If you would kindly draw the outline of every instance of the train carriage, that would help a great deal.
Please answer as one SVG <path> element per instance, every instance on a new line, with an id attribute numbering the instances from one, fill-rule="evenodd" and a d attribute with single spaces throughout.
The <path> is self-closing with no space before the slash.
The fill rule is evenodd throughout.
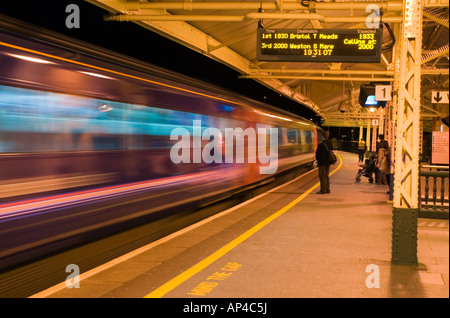
<path id="1" fill-rule="evenodd" d="M 48 31 L 37 34 L 15 22 L 4 19 L 0 24 L 0 256 L 1 269 L 12 264 L 11 257 L 26 250 L 39 249 L 42 241 L 46 241 L 48 251 L 55 250 L 48 243 L 61 247 L 64 241 L 76 242 L 80 236 L 169 208 L 217 199 L 241 188 L 262 181 L 288 169 L 313 162 L 315 149 L 321 132 L 320 128 L 300 117 L 199 81 L 72 39 Z M 247 133 L 240 145 L 236 134 L 230 143 L 225 140 L 227 129 Z M 260 172 L 276 159 L 276 169 L 269 174 Z M 185 151 L 184 160 L 177 162 L 172 156 L 180 155 L 180 151 Z M 203 139 L 206 130 L 213 128 L 216 133 Z M 250 131 L 254 132 L 257 139 L 251 143 Z M 176 135 L 177 131 L 185 131 L 190 136 Z M 261 150 L 261 138 L 264 138 L 265 151 Z M 265 156 L 265 160 L 254 158 L 255 154 Z M 209 163 L 205 157 L 216 159 Z M 201 160 L 194 154 L 202 154 Z M 270 146 L 275 144 L 272 154 Z M 173 147 L 181 148 L 177 153 Z M 238 154 L 245 154 L 238 160 Z"/>

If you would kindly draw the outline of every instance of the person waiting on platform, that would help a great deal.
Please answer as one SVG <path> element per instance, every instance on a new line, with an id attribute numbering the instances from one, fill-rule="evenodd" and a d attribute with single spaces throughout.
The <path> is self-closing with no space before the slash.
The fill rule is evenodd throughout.
<path id="1" fill-rule="evenodd" d="M 384 139 L 384 135 L 382 134 L 380 134 L 379 137 L 379 141 L 377 143 L 376 148 L 377 152 L 378 152 L 380 148 L 386 149 L 389 153 L 389 145 L 388 141 Z"/>
<path id="2" fill-rule="evenodd" d="M 379 138 L 380 141 L 377 144 L 378 163 L 379 173 L 379 178 L 378 183 L 382 184 L 386 184 L 389 185 L 389 181 L 387 178 L 387 174 L 389 174 L 390 164 L 389 145 L 388 141 L 384 140 L 384 135 L 380 133 Z"/>
<path id="3" fill-rule="evenodd" d="M 364 157 L 366 150 L 366 144 L 362 137 L 361 139 L 358 143 L 358 149 L 357 147 L 359 158 L 359 163 L 363 163 L 364 161 Z"/>
<path id="4" fill-rule="evenodd" d="M 360 182 L 361 181 L 361 177 L 363 176 L 368 178 L 370 183 L 374 182 L 377 176 L 377 169 L 378 171 L 377 164 L 377 156 L 375 152 L 370 152 L 370 156 L 367 160 L 366 158 L 364 163 L 358 163 L 358 166 L 362 167 L 358 170 L 358 172 L 356 178 L 356 182 Z M 375 178 L 374 180 L 374 173 L 375 174 Z"/>
<path id="5" fill-rule="evenodd" d="M 323 135 L 323 140 L 318 146 L 316 150 L 316 154 L 315 154 L 318 166 L 320 185 L 320 191 L 316 193 L 321 194 L 330 193 L 330 188 L 329 173 L 330 169 L 329 156 L 329 151 L 333 149 L 332 143 L 329 139 L 329 132 L 324 130 Z"/>

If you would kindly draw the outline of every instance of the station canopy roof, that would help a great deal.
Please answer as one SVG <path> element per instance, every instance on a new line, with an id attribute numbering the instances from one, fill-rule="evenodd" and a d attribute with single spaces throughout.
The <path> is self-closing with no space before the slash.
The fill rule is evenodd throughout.
<path id="1" fill-rule="evenodd" d="M 372 112 L 358 104 L 360 85 L 372 82 L 388 82 L 392 84 L 394 79 L 395 65 L 403 11 L 403 2 L 396 0 L 381 1 L 353 0 L 275 0 L 249 1 L 233 0 L 224 2 L 192 0 L 137 1 L 133 0 L 86 0 L 110 12 L 105 21 L 131 21 L 143 27 L 184 45 L 234 69 L 241 73 L 241 77 L 255 80 L 311 109 L 324 119 L 323 126 L 360 126 L 375 118 L 379 118 L 378 111 Z M 382 33 L 383 44 L 380 63 L 331 62 L 298 62 L 262 61 L 257 59 L 257 29 L 262 26 L 269 29 L 367 29 L 366 20 L 373 11 L 366 8 L 370 4 L 378 5 L 381 11 Z M 431 103 L 431 90 L 449 90 L 449 0 L 424 0 L 422 48 L 422 76 L 421 95 L 422 117 L 424 121 L 448 116 L 448 105 Z M 338 110 L 338 106 L 342 101 L 346 101 L 347 109 L 344 113 Z"/>

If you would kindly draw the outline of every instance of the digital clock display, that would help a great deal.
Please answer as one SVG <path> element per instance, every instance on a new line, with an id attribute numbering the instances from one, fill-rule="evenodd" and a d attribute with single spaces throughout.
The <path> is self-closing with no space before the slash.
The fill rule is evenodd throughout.
<path id="1" fill-rule="evenodd" d="M 258 29 L 257 36 L 257 59 L 263 61 L 281 61 L 304 62 L 352 62 L 379 63 L 381 56 L 382 33 L 380 29 L 313 29 L 309 30 L 299 29 Z"/>

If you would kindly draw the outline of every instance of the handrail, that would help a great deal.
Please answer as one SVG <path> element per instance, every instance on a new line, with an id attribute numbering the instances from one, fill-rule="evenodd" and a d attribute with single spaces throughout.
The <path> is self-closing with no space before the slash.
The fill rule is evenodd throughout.
<path id="1" fill-rule="evenodd" d="M 423 217 L 443 219 L 449 219 L 449 197 L 448 188 L 449 174 L 448 167 L 437 166 L 439 168 L 447 168 L 447 171 L 433 171 L 419 170 L 419 217 Z M 430 178 L 432 181 L 432 197 L 429 192 L 430 188 Z M 422 168 L 430 168 L 435 166 L 422 166 Z M 423 182 L 425 182 L 423 187 L 422 188 Z"/>
<path id="2" fill-rule="evenodd" d="M 443 178 L 448 177 L 450 172 L 448 171 L 420 171 L 419 174 L 420 176 L 435 177 L 439 177 Z"/>
<path id="3" fill-rule="evenodd" d="M 432 165 L 431 165 L 422 165 L 421 168 L 439 169 L 445 170 L 449 170 L 449 166 Z"/>

